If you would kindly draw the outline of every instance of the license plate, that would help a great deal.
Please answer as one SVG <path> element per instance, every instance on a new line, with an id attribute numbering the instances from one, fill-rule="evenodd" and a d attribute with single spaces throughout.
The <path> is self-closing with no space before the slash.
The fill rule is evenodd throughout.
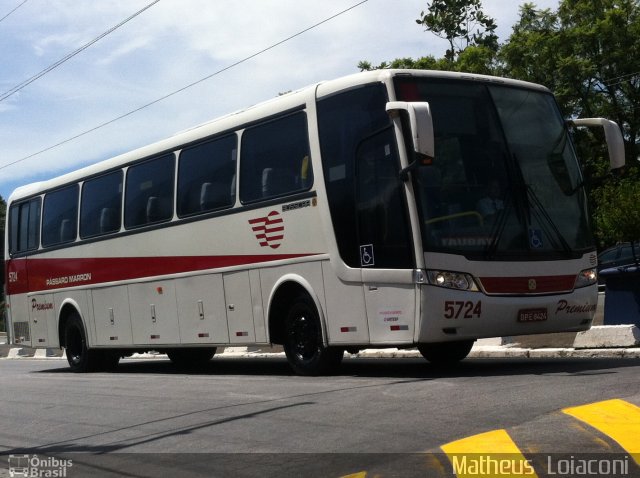
<path id="1" fill-rule="evenodd" d="M 548 317 L 547 309 L 543 308 L 537 309 L 525 309 L 519 310 L 518 315 L 518 322 L 532 322 L 547 321 Z"/>

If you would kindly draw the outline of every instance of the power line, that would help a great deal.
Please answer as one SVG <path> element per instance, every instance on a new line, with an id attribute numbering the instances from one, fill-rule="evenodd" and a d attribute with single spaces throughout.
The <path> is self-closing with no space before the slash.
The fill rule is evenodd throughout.
<path id="1" fill-rule="evenodd" d="M 629 81 L 634 78 L 632 77 L 640 76 L 640 72 L 633 72 L 635 73 L 631 73 L 612 78 L 610 78 L 602 83 L 606 86 L 615 86 L 622 83 Z"/>
<path id="2" fill-rule="evenodd" d="M 249 60 L 299 36 L 344 14 L 369 1 L 363 0 L 358 3 L 351 6 L 286 38 L 275 43 L 215 72 L 189 84 L 139 107 L 64 140 L 30 155 L 6 164 L 0 166 L 1 170 L 49 151 L 95 131 L 129 116 L 171 97 L 226 71 L 248 61 Z"/>
<path id="3" fill-rule="evenodd" d="M 17 6 L 4 16 L 1 19 L 0 17 L 0 22 L 4 21 L 4 20 L 21 7 L 26 3 L 27 3 L 28 0 L 25 0 Z"/>
<path id="4" fill-rule="evenodd" d="M 143 8 L 101 34 L 97 37 L 75 50 L 41 71 L 40 72 L 1 94 L 0 95 L 0 101 L 3 101 L 51 71 L 86 49 L 122 26 L 148 9 L 161 0 L 155 0 Z"/>

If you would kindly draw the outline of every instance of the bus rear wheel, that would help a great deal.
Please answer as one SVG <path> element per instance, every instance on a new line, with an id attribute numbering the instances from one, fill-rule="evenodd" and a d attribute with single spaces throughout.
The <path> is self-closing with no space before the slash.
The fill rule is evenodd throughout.
<path id="1" fill-rule="evenodd" d="M 65 344 L 67 360 L 69 364 L 71 371 L 77 373 L 91 372 L 99 368 L 100 357 L 98 356 L 97 352 L 88 348 L 85 330 L 80 317 L 77 313 L 73 313 L 68 319 L 64 329 Z"/>
<path id="2" fill-rule="evenodd" d="M 418 345 L 418 349 L 424 358 L 433 364 L 444 365 L 457 363 L 467 357 L 475 341 L 473 340 L 465 340 L 463 341 L 459 341 L 435 343 L 423 344 Z"/>
<path id="3" fill-rule="evenodd" d="M 319 375 L 329 373 L 337 368 L 342 360 L 344 353 L 343 349 L 324 346 L 319 316 L 313 301 L 305 294 L 293 301 L 285 320 L 285 334 L 283 347 L 288 361 L 295 373 L 308 376 Z"/>

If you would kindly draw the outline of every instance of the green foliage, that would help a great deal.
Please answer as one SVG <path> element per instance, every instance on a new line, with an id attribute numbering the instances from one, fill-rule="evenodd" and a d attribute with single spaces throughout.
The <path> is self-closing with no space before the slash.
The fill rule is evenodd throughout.
<path id="1" fill-rule="evenodd" d="M 497 25 L 493 19 L 484 14 L 481 8 L 481 0 L 434 0 L 428 7 L 427 12 L 421 12 L 420 17 L 416 22 L 424 26 L 426 30 L 448 41 L 450 47 L 444 58 L 437 59 L 433 56 L 425 56 L 417 59 L 407 58 L 399 58 L 389 61 L 384 61 L 375 66 L 370 61 L 361 61 L 357 66 L 362 71 L 367 71 L 379 69 L 398 68 L 467 72 L 485 74 L 498 74 L 497 53 L 499 49 L 497 38 L 495 31 Z"/>
<path id="2" fill-rule="evenodd" d="M 498 73 L 499 66 L 496 61 L 496 51 L 485 46 L 469 46 L 459 54 L 454 67 L 456 71 L 490 75 Z"/>
<path id="3" fill-rule="evenodd" d="M 638 203 L 640 196 L 640 182 L 637 177 L 629 177 L 616 181 L 611 181 L 596 189 L 592 193 L 592 199 L 596 204 L 593 217 L 596 238 L 603 247 L 623 241 L 640 238 L 640 210 Z"/>
<path id="4" fill-rule="evenodd" d="M 383 61 L 380 65 L 374 66 L 369 61 L 362 61 L 358 64 L 358 68 L 362 71 L 370 71 L 380 69 L 393 69 L 397 68 L 402 69 L 414 69 L 437 70 L 450 70 L 450 65 L 446 59 L 437 59 L 432 56 L 426 56 L 415 60 L 409 57 L 396 59 L 389 62 Z"/>
<path id="5" fill-rule="evenodd" d="M 495 61 L 496 56 L 494 51 L 484 46 L 470 46 L 461 52 L 452 64 L 447 58 L 436 59 L 434 56 L 427 56 L 416 59 L 408 58 L 400 58 L 374 66 L 369 61 L 362 61 L 358 64 L 358 68 L 362 71 L 368 71 L 380 69 L 414 69 L 469 72 L 483 74 L 495 74 L 497 70 L 497 66 Z"/>
<path id="6" fill-rule="evenodd" d="M 554 91 L 566 116 L 593 116 L 598 113 L 628 127 L 625 131 L 630 144 L 634 145 L 640 120 L 640 111 L 636 107 L 640 99 L 640 49 L 636 48 L 637 39 L 640 34 L 640 5 L 637 0 L 603 0 L 596 2 L 585 0 L 562 0 L 557 12 L 546 10 L 536 10 L 533 4 L 522 5 L 520 21 L 513 27 L 513 33 L 500 51 L 500 59 L 504 62 L 506 75 L 544 84 Z"/>
<path id="7" fill-rule="evenodd" d="M 433 0 L 428 7 L 427 11 L 420 12 L 420 18 L 415 21 L 424 26 L 426 30 L 449 42 L 449 48 L 444 56 L 450 63 L 454 63 L 458 55 L 469 46 L 483 46 L 494 51 L 498 48 L 497 36 L 495 32 L 497 26 L 494 20 L 482 11 L 481 0 Z"/>
<path id="8" fill-rule="evenodd" d="M 502 45 L 498 56 L 504 63 L 505 74 L 512 77 L 545 85 L 558 95 L 555 73 L 558 40 L 552 35 L 557 29 L 557 16 L 549 10 L 535 10 L 535 5 L 526 2 L 520 9 L 520 21 L 513 28 L 513 33 L 506 44 Z"/>

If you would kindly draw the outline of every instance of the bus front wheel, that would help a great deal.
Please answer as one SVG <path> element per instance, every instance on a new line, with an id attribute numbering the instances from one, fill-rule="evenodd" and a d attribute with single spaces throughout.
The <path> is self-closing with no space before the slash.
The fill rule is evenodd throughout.
<path id="1" fill-rule="evenodd" d="M 437 343 L 422 344 L 418 345 L 418 349 L 423 357 L 430 362 L 436 364 L 444 365 L 457 363 L 467 357 L 475 341 L 473 340 L 466 340 L 462 341 L 458 341 Z"/>
<path id="2" fill-rule="evenodd" d="M 323 342 L 319 315 L 313 302 L 307 295 L 302 295 L 295 300 L 289 310 L 285 320 L 285 334 L 283 347 L 288 361 L 295 373 L 308 376 L 326 374 L 337 368 L 343 358 L 344 350 L 339 348 L 326 347 Z"/>

